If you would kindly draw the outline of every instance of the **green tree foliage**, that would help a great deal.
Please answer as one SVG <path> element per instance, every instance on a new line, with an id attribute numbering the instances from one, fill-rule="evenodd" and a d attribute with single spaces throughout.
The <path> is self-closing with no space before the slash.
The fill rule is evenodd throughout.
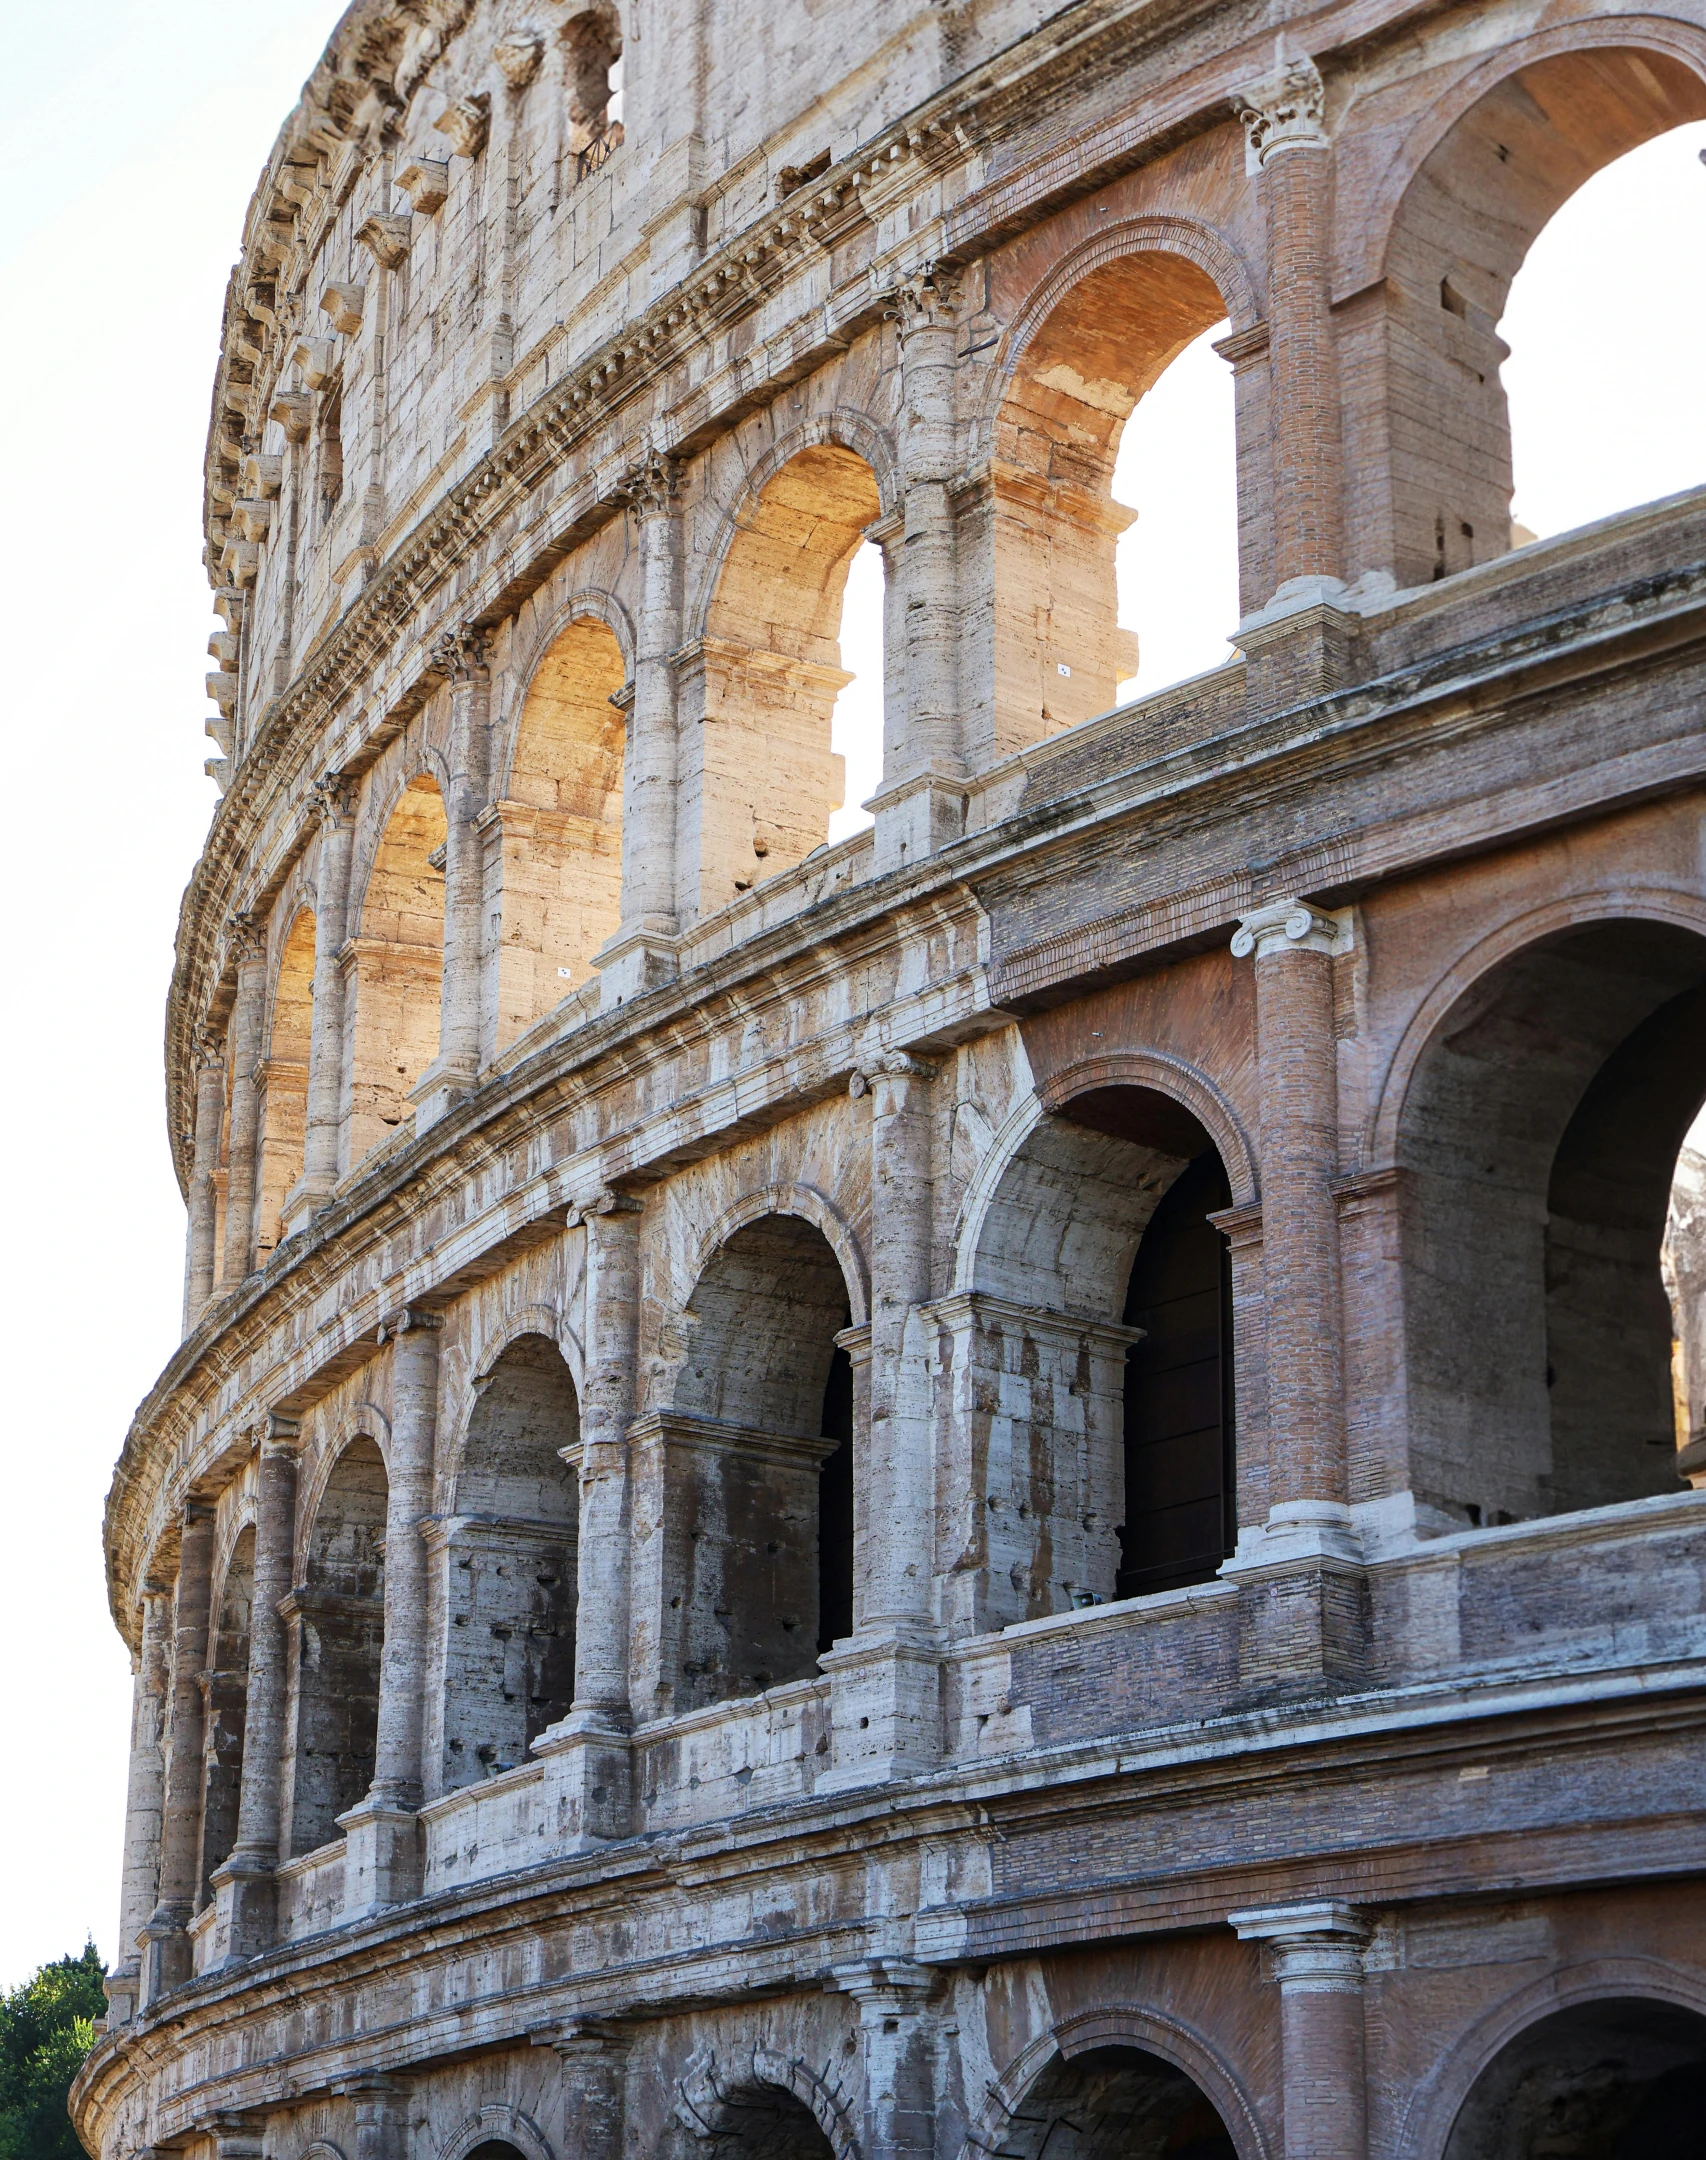
<path id="1" fill-rule="evenodd" d="M 43 1964 L 31 1978 L 0 1998 L 0 2160 L 83 2160 L 83 2151 L 67 2116 L 66 2101 L 71 2082 L 95 2040 L 94 2020 L 106 2013 L 102 1962 L 91 1940 L 80 1955 Z"/>

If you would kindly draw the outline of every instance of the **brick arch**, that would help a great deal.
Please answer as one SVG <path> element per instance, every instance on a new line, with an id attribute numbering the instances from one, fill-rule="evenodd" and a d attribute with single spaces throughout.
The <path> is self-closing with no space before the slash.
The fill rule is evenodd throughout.
<path id="1" fill-rule="evenodd" d="M 728 2136 L 728 2125 L 743 2093 L 768 2089 L 784 2092 L 804 2105 L 829 2143 L 836 2160 L 860 2160 L 860 2148 L 845 2095 L 805 2061 L 757 2043 L 724 2065 L 711 2047 L 694 2052 L 675 2088 L 674 2121 L 700 2149 L 714 2148 L 718 2139 Z"/>
<path id="2" fill-rule="evenodd" d="M 1396 135 L 1387 163 L 1375 179 L 1364 214 L 1344 224 L 1346 247 L 1338 265 L 1337 288 L 1346 296 L 1384 274 L 1395 223 L 1406 195 L 1424 164 L 1454 128 L 1482 99 L 1516 74 L 1540 61 L 1620 48 L 1649 51 L 1673 59 L 1701 78 L 1706 97 L 1706 30 L 1684 20 L 1645 14 L 1588 15 L 1554 25 L 1503 47 L 1464 71 L 1427 107 L 1410 130 Z"/>
<path id="3" fill-rule="evenodd" d="M 1386 1168 L 1394 1163 L 1407 1099 L 1419 1064 L 1453 1006 L 1473 986 L 1500 964 L 1561 930 L 1622 920 L 1665 924 L 1706 936 L 1706 900 L 1678 890 L 1629 886 L 1596 890 L 1540 904 L 1483 935 L 1440 974 L 1421 1001 L 1404 1029 L 1375 1094 L 1374 1109 L 1365 1129 L 1363 1168 Z"/>
<path id="4" fill-rule="evenodd" d="M 1395 2160 L 1439 2160 L 1460 2111 L 1478 2080 L 1512 2041 L 1556 2012 L 1621 1999 L 1646 2000 L 1706 2017 L 1706 1977 L 1660 1959 L 1638 1956 L 1595 1959 L 1548 1973 L 1499 2003 L 1462 2034 L 1411 2092 L 1397 2127 L 1392 2148 Z"/>
<path id="5" fill-rule="evenodd" d="M 1154 2055 L 1187 2075 L 1215 2107 L 1242 2160 L 1270 2160 L 1272 2149 L 1253 2102 L 1239 2077 L 1205 2035 L 1184 2021 L 1149 2005 L 1103 2004 L 1061 2020 L 1028 2044 L 997 2077 L 985 2102 L 967 2129 L 962 2160 L 994 2160 L 1007 2148 L 1009 2128 L 1049 2067 L 1098 2048 L 1125 2047 Z"/>
<path id="6" fill-rule="evenodd" d="M 1015 314 L 987 387 L 978 429 L 985 450 L 1025 352 L 1046 320 L 1074 288 L 1094 273 L 1121 259 L 1154 254 L 1176 255 L 1195 266 L 1218 288 L 1234 335 L 1254 328 L 1262 320 L 1262 304 L 1255 272 L 1235 243 L 1216 227 L 1173 214 L 1147 213 L 1120 219 L 1072 249 L 1050 267 Z"/>

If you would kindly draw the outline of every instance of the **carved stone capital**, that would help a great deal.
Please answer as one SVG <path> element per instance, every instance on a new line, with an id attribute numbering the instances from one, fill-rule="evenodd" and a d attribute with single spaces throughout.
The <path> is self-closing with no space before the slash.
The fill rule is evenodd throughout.
<path id="1" fill-rule="evenodd" d="M 849 1095 L 855 1099 L 863 1097 L 879 1080 L 911 1078 L 926 1081 L 936 1078 L 940 1069 L 939 1065 L 912 1052 L 898 1049 L 886 1052 L 874 1063 L 853 1069 L 849 1079 Z"/>
<path id="2" fill-rule="evenodd" d="M 1231 953 L 1238 958 L 1254 956 L 1259 960 L 1274 952 L 1294 948 L 1333 954 L 1349 949 L 1349 935 L 1346 925 L 1336 917 L 1303 901 L 1289 900 L 1262 907 L 1243 917 L 1231 941 Z"/>
<path id="3" fill-rule="evenodd" d="M 435 1332 L 444 1329 L 443 1315 L 419 1307 L 405 1306 L 392 1311 L 382 1320 L 377 1331 L 377 1340 L 381 1344 L 393 1341 L 410 1332 Z"/>
<path id="4" fill-rule="evenodd" d="M 329 770 L 311 785 L 310 795 L 324 832 L 351 824 L 354 820 L 358 788 L 351 777 L 338 770 Z"/>
<path id="5" fill-rule="evenodd" d="M 525 26 L 506 35 L 494 48 L 493 57 L 509 88 L 518 92 L 527 87 L 538 72 L 544 49 L 544 39 L 536 29 Z"/>
<path id="6" fill-rule="evenodd" d="M 431 663 L 436 672 L 452 683 L 463 684 L 485 676 L 489 665 L 490 642 L 484 631 L 465 624 L 442 633 L 431 646 Z"/>
<path id="7" fill-rule="evenodd" d="M 961 288 L 960 271 L 945 265 L 930 262 L 898 282 L 887 295 L 887 313 L 895 320 L 903 341 L 916 330 L 952 328 Z"/>
<path id="8" fill-rule="evenodd" d="M 238 912 L 230 918 L 228 933 L 228 951 L 233 964 L 239 968 L 258 963 L 264 959 L 266 943 L 266 926 L 264 918 L 254 912 Z"/>
<path id="9" fill-rule="evenodd" d="M 454 153 L 469 159 L 477 158 L 486 141 L 489 127 L 489 95 L 483 91 L 458 100 L 447 108 L 434 123 L 435 128 L 446 136 Z"/>
<path id="10" fill-rule="evenodd" d="M 666 453 L 649 451 L 619 475 L 612 492 L 613 499 L 629 504 L 642 517 L 662 515 L 672 511 L 679 497 L 682 471 L 680 460 Z"/>
<path id="11" fill-rule="evenodd" d="M 604 1188 L 588 1201 L 571 1209 L 566 1218 L 566 1227 L 582 1226 L 591 1218 L 606 1218 L 617 1215 L 636 1215 L 642 1213 L 644 1203 L 636 1196 L 611 1188 Z"/>
<path id="12" fill-rule="evenodd" d="M 1338 1900 L 1318 1900 L 1292 1906 L 1257 1908 L 1228 1914 L 1228 1921 L 1241 1940 L 1259 1941 L 1267 1946 L 1269 1973 L 1286 1993 L 1359 1993 L 1363 1984 L 1365 1950 L 1373 1931 L 1370 1922 L 1356 1907 Z"/>
<path id="13" fill-rule="evenodd" d="M 1306 56 L 1295 56 L 1281 61 L 1273 72 L 1236 93 L 1231 103 L 1246 132 L 1246 171 L 1258 173 L 1273 155 L 1292 148 L 1325 149 L 1329 141 L 1324 124 L 1324 84 L 1315 63 Z"/>
<path id="14" fill-rule="evenodd" d="M 195 1028 L 192 1038 L 191 1062 L 197 1073 L 219 1069 L 224 1066 L 226 1051 L 224 1034 L 203 1023 Z"/>

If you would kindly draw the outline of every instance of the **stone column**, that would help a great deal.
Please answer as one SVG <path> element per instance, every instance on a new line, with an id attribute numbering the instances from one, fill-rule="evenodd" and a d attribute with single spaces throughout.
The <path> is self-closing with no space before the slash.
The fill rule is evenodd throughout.
<path id="1" fill-rule="evenodd" d="M 214 1520 L 212 1510 L 194 1503 L 184 1510 L 172 1621 L 173 1631 L 168 1751 L 164 1779 L 164 1805 L 157 1903 L 138 1940 L 143 1944 L 141 1990 L 144 2008 L 191 1977 L 191 1951 L 187 1927 L 196 1910 L 200 1891 L 200 1836 L 204 1725 L 201 1676 L 206 1660 L 210 1613 Z"/>
<path id="2" fill-rule="evenodd" d="M 109 2028 L 128 2021 L 135 2013 L 141 1976 L 138 1942 L 157 1904 L 161 1855 L 171 1595 L 161 1584 L 144 1585 L 141 1603 L 141 1641 L 133 1677 L 133 1702 L 117 1963 L 106 1979 Z"/>
<path id="3" fill-rule="evenodd" d="M 375 2071 L 354 2077 L 338 2087 L 339 2093 L 354 2102 L 355 2126 L 352 2160 L 404 2160 L 409 2148 L 407 2086 L 399 2079 Z"/>
<path id="4" fill-rule="evenodd" d="M 930 2003 L 938 1983 L 938 1974 L 904 1959 L 876 1956 L 833 1969 L 834 1987 L 853 1996 L 859 2008 L 861 2051 L 865 2076 L 865 2116 L 861 2148 L 866 2160 L 929 2160 L 934 2150 L 935 2092 L 935 2033 Z"/>
<path id="5" fill-rule="evenodd" d="M 183 1331 L 186 1336 L 194 1329 L 213 1292 L 217 1262 L 218 1172 L 225 1103 L 225 1040 L 204 1029 L 197 1030 L 193 1055 L 195 1082 L 194 1150 L 189 1197 Z"/>
<path id="6" fill-rule="evenodd" d="M 1343 456 L 1331 292 L 1333 169 L 1321 76 L 1310 58 L 1296 55 L 1234 98 L 1246 131 L 1246 166 L 1262 194 L 1268 245 L 1268 312 L 1275 600 L 1239 630 L 1258 701 L 1272 705 L 1319 693 L 1348 679 L 1355 618 L 1331 604 L 1344 579 Z"/>
<path id="7" fill-rule="evenodd" d="M 869 1334 L 868 1423 L 855 1424 L 855 1635 L 845 1648 L 826 1654 L 821 1663 L 834 1682 L 835 1765 L 821 1783 L 828 1789 L 890 1779 L 933 1763 L 940 1753 L 938 1655 L 931 1610 L 932 1536 L 934 1497 L 930 1399 L 923 1347 L 908 1341 L 920 1308 L 929 1302 L 932 1228 L 932 1138 L 930 1089 L 937 1067 L 906 1051 L 894 1051 L 850 1082 L 856 1097 L 869 1091 L 872 1107 L 871 1321 Z"/>
<path id="8" fill-rule="evenodd" d="M 434 661 L 451 686 L 450 786 L 445 806 L 447 825 L 444 941 L 439 1052 L 409 1094 L 417 1110 L 416 1131 L 426 1131 L 477 1079 L 481 1064 L 481 984 L 484 846 L 477 822 L 487 803 L 490 685 L 487 641 L 483 633 L 466 627 L 447 633 L 434 644 Z"/>
<path id="9" fill-rule="evenodd" d="M 348 936 L 347 918 L 357 788 L 340 773 L 330 772 L 314 785 L 314 795 L 321 821 L 315 885 L 315 955 L 303 1174 L 284 1202 L 284 1224 L 287 1235 L 304 1228 L 334 1190 L 339 1177 L 343 1108 L 345 984 L 339 956 Z"/>
<path id="10" fill-rule="evenodd" d="M 561 2061 L 559 2150 L 576 2154 L 576 2160 L 621 2160 L 625 2122 L 627 2039 L 620 2029 L 588 2018 L 567 2021 L 558 2032 L 534 2035 L 535 2043 L 551 2045 Z"/>
<path id="11" fill-rule="evenodd" d="M 345 1910 L 348 1917 L 398 1904 L 419 1894 L 421 1873 L 419 1809 L 423 1788 L 422 1757 L 429 1639 L 428 1556 L 421 1529 L 432 1510 L 442 1317 L 410 1306 L 387 1317 L 380 1338 L 391 1345 L 391 1421 L 384 1577 L 384 1621 L 373 1785 L 364 1800 L 337 1820 L 347 1835 Z"/>
<path id="12" fill-rule="evenodd" d="M 621 1003 L 674 976 L 677 964 L 674 940 L 679 926 L 677 884 L 677 710 L 675 657 L 681 642 L 682 553 L 679 462 L 656 454 L 625 475 L 618 487 L 638 523 L 641 592 L 637 618 L 632 702 L 629 711 L 623 787 L 622 924 L 597 957 L 605 1003 Z M 682 814 L 693 815 L 696 805 L 683 804 Z"/>
<path id="13" fill-rule="evenodd" d="M 877 868 L 886 870 L 935 851 L 963 831 L 964 773 L 958 664 L 960 630 L 955 519 L 951 488 L 957 469 L 955 394 L 957 274 L 933 264 L 898 286 L 892 297 L 902 371 L 902 412 L 899 447 L 903 493 L 903 539 L 898 549 L 885 550 L 885 560 L 898 576 L 901 592 L 889 619 L 902 627 L 904 666 L 894 680 L 904 697 L 897 712 L 885 701 L 883 788 L 875 798 Z"/>
<path id="14" fill-rule="evenodd" d="M 244 916 L 234 924 L 233 939 L 237 973 L 237 988 L 230 1029 L 232 1073 L 224 1247 L 220 1281 L 223 1289 L 236 1287 L 250 1271 L 255 1230 L 259 1136 L 259 1105 L 255 1071 L 262 1049 L 266 959 L 264 929 L 255 919 Z"/>
<path id="15" fill-rule="evenodd" d="M 1281 1988 L 1284 2139 L 1284 2160 L 1367 2160 L 1367 2102 L 1363 2008 L 1364 1954 L 1371 1930 L 1356 1908 L 1330 1900 L 1294 1906 L 1254 1909 L 1227 1916 L 1240 1938 L 1265 1944 L 1268 1974 Z"/>
<path id="16" fill-rule="evenodd" d="M 605 1190 L 581 1216 L 586 1236 L 585 1361 L 579 1446 L 562 1451 L 579 1478 L 575 1695 L 570 1714 L 540 1737 L 533 1748 L 546 1762 L 547 1818 L 562 1849 L 577 1850 L 631 1834 L 632 1826 L 630 1751 L 630 1477 L 628 1434 L 637 1406 L 641 1203 L 627 1195 Z"/>
<path id="17" fill-rule="evenodd" d="M 299 1430 L 295 1421 L 274 1413 L 259 1434 L 252 1617 L 236 1846 L 213 1876 L 230 1957 L 235 1962 L 260 1954 L 275 1940 L 277 1926 L 275 1869 L 280 1855 L 281 1783 L 288 1684 L 288 1628 L 280 1609 L 293 1588 Z"/>
<path id="18" fill-rule="evenodd" d="M 1361 1555 L 1347 1502 L 1339 1246 L 1334 1181 L 1339 1161 L 1332 957 L 1350 941 L 1342 923 L 1303 902 L 1287 900 L 1245 916 L 1231 944 L 1236 958 L 1254 957 L 1260 1110 L 1267 1420 L 1267 1525 L 1229 1563 L 1247 1589 L 1244 1655 L 1249 1677 L 1357 1676 L 1363 1648 Z"/>

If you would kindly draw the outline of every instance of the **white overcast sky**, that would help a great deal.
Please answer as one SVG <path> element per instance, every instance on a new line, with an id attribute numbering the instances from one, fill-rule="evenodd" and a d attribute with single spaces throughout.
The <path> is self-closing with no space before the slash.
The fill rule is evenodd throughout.
<path id="1" fill-rule="evenodd" d="M 128 1662 L 106 1616 L 99 1543 L 100 1503 L 131 1411 L 177 1340 L 183 1217 L 165 1142 L 159 1045 L 177 904 L 214 800 L 201 771 L 210 596 L 200 564 L 199 481 L 223 287 L 259 165 L 337 15 L 334 0 L 86 0 L 10 9 L 0 262 L 11 327 L 0 347 L 0 414 L 8 839 L 1 853 L 14 958 L 11 1033 L 1 1070 L 11 1171 L 5 1454 L 6 1560 L 0 1571 L 0 1852 L 0 1987 L 93 1936 L 110 1959 L 114 1945 L 129 1700 Z M 1706 262 L 1706 129 L 1693 128 L 1637 154 L 1588 189 L 1543 238 L 1506 321 L 1518 431 L 1518 514 L 1543 534 L 1706 478 L 1706 416 L 1698 390 L 1706 301 L 1675 265 Z M 1237 614 L 1230 561 L 1230 401 L 1221 364 L 1193 352 L 1153 392 L 1130 431 L 1118 491 L 1142 513 L 1122 559 L 1122 591 L 1144 647 L 1143 690 L 1220 660 Z M 870 566 L 861 562 L 850 600 L 846 663 L 875 674 Z M 870 769 L 850 773 L 850 805 L 875 787 Z M 843 735 L 865 735 L 850 691 Z"/>

